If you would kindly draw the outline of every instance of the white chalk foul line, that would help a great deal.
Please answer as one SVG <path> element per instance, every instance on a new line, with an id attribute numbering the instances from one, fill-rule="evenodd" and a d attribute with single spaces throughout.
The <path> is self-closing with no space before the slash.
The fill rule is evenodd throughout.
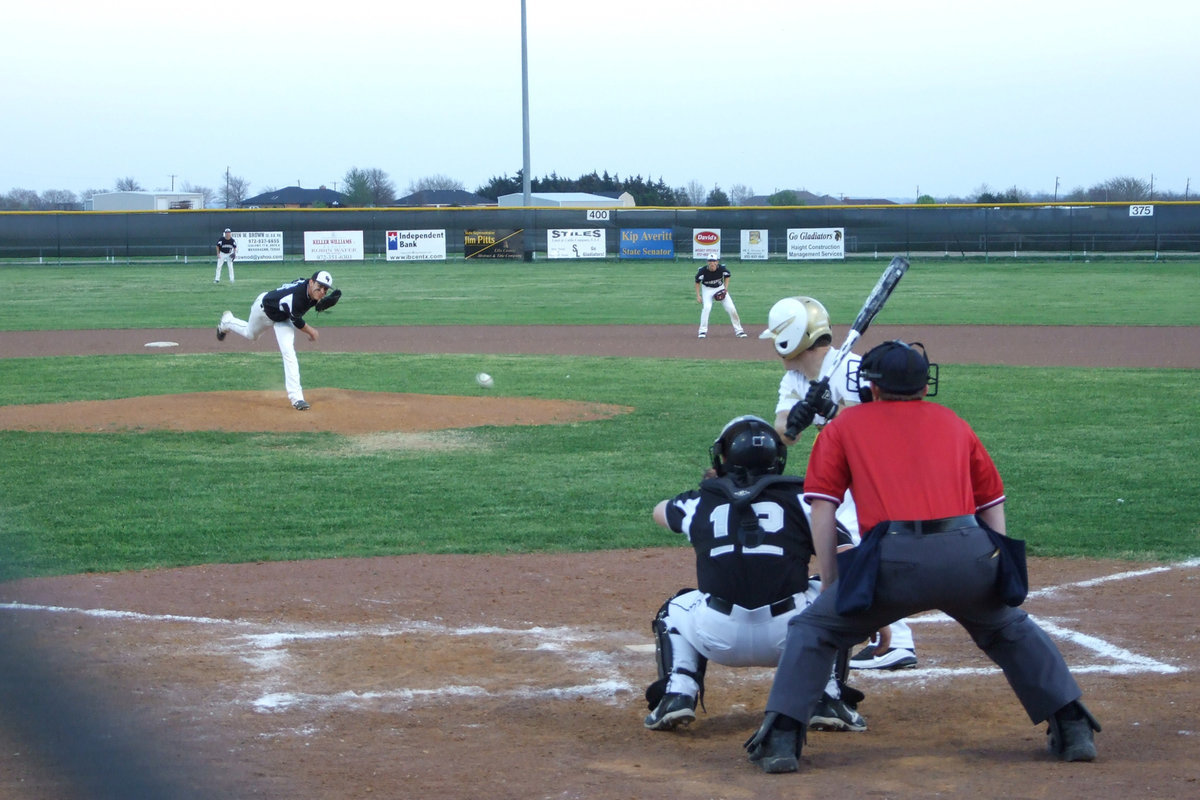
<path id="1" fill-rule="evenodd" d="M 312 693 L 277 691 L 264 691 L 250 703 L 257 711 L 268 712 L 297 707 L 398 706 L 443 702 L 458 697 L 490 696 L 517 699 L 587 698 L 616 703 L 617 695 L 637 690 L 621 676 L 621 666 L 611 653 L 579 646 L 614 634 L 588 635 L 569 627 L 512 629 L 490 626 L 461 629 L 421 620 L 400 620 L 388 626 L 329 629 L 298 627 L 283 630 L 261 622 L 181 615 L 156 614 L 106 609 L 89 609 L 9 602 L 3 602 L 0 610 L 81 615 L 103 619 L 256 628 L 262 632 L 239 633 L 229 649 L 262 672 L 277 676 L 280 664 L 288 659 L 287 647 L 294 642 L 327 639 L 400 636 L 417 632 L 445 636 L 489 636 L 528 638 L 536 651 L 554 653 L 584 670 L 584 674 L 608 673 L 594 681 L 570 686 L 552 687 L 521 686 L 503 689 L 449 685 L 431 689 L 395 689 L 383 691 Z M 1134 674 L 1141 673 L 1175 674 L 1184 670 L 1048 620 L 1036 618 L 1047 634 L 1072 642 L 1111 662 L 1071 666 L 1074 673 Z M 1048 597 L 1060 592 L 1171 571 L 1200 567 L 1200 558 L 1175 564 L 1131 571 L 1035 590 L 1029 598 Z M 888 679 L 924 679 L 998 674 L 998 668 L 947 668 L 935 667 L 893 672 L 868 671 L 872 677 Z M 954 621 L 944 614 L 931 612 L 907 620 L 911 623 L 945 623 Z M 653 644 L 639 643 L 624 646 L 627 652 L 646 653 L 653 650 Z"/>

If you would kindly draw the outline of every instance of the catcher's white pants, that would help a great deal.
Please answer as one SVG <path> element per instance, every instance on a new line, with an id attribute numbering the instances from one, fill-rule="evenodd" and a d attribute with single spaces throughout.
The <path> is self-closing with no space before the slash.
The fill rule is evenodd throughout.
<path id="1" fill-rule="evenodd" d="M 693 678 L 676 670 L 683 669 L 693 673 L 698 669 L 700 655 L 720 665 L 735 667 L 775 667 L 783 651 L 790 619 L 810 605 L 820 593 L 820 582 L 810 581 L 808 590 L 794 595 L 795 610 L 772 617 L 769 605 L 749 610 L 735 605 L 727 616 L 709 607 L 707 603 L 708 594 L 695 589 L 670 599 L 664 620 L 672 646 L 672 670 L 666 692 L 696 696 L 699 686 Z M 835 697 L 839 696 L 836 681 L 831 674 L 828 690 Z"/>
<path id="2" fill-rule="evenodd" d="M 227 264 L 230 283 L 235 282 L 234 265 L 233 253 L 218 253 L 218 256 L 214 281 L 219 282 L 221 275 L 222 266 Z"/>
<path id="3" fill-rule="evenodd" d="M 298 362 L 294 347 L 295 328 L 291 321 L 275 322 L 267 316 L 263 307 L 264 292 L 252 303 L 248 322 L 234 317 L 223 323 L 225 329 L 252 341 L 256 340 L 269 328 L 273 328 L 283 360 L 285 385 L 289 401 L 293 403 L 304 399 L 303 391 L 301 386 Z"/>
<path id="4" fill-rule="evenodd" d="M 721 287 L 713 288 L 701 285 L 702 308 L 698 333 L 707 333 L 710 315 L 713 305 L 715 295 Z M 732 325 L 737 334 L 743 331 L 739 316 L 729 291 L 720 302 L 730 317 Z"/>

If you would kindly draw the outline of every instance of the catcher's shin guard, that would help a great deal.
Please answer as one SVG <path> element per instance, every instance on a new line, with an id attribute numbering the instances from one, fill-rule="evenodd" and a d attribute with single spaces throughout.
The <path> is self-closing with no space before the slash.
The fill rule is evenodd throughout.
<path id="1" fill-rule="evenodd" d="M 652 629 L 655 639 L 655 653 L 658 679 L 646 689 L 645 696 L 650 710 L 654 710 L 666 693 L 670 677 L 674 673 L 684 674 L 693 678 L 698 684 L 698 697 L 700 705 L 704 709 L 704 681 L 708 659 L 698 654 L 698 665 L 695 671 L 674 667 L 674 648 L 671 638 L 672 634 L 679 635 L 678 631 L 669 627 L 665 619 L 669 611 L 669 600 L 662 605 L 652 623 Z M 692 589 L 683 589 L 670 599 L 695 590 Z"/>

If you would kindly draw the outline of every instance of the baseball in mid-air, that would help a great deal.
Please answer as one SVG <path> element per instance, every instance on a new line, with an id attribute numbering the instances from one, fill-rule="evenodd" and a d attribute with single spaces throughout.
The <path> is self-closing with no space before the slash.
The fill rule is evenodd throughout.
<path id="1" fill-rule="evenodd" d="M 477 384 L 484 388 L 490 388 L 494 385 L 494 381 L 491 375 L 485 372 L 480 372 L 475 377 Z"/>

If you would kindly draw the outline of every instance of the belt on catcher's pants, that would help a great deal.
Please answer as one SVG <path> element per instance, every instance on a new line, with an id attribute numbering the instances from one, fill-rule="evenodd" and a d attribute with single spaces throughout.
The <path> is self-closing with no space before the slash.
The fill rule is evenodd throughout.
<path id="1" fill-rule="evenodd" d="M 796 604 L 793 596 L 789 596 L 770 604 L 769 608 L 772 618 L 795 610 Z M 728 616 L 732 613 L 733 604 L 722 598 L 710 594 L 705 601 L 708 607 L 721 614 Z"/>
<path id="2" fill-rule="evenodd" d="M 979 523 L 974 515 L 962 515 L 929 520 L 897 521 L 889 521 L 887 529 L 887 533 L 935 534 L 952 531 L 970 527 L 978 527 Z"/>

